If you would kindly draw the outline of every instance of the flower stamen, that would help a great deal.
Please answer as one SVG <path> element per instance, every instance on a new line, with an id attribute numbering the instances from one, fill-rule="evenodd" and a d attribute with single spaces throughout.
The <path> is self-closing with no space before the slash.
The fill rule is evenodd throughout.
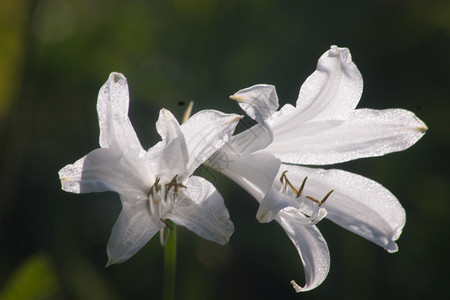
<path id="1" fill-rule="evenodd" d="M 280 182 L 285 185 L 284 186 L 285 190 L 289 186 L 296 195 L 296 199 L 300 197 L 303 191 L 308 177 L 306 176 L 303 181 L 299 189 L 297 190 L 288 179 L 286 175 L 287 171 L 288 170 L 284 171 L 280 177 Z M 335 190 L 331 190 L 320 201 L 315 198 L 307 195 L 304 197 L 318 204 L 319 207 L 324 204 L 329 197 L 334 191 Z"/>
<path id="2" fill-rule="evenodd" d="M 299 189 L 299 190 L 296 195 L 296 198 L 299 198 L 300 197 L 306 183 L 306 181 L 308 177 L 305 177 Z"/>
<path id="3" fill-rule="evenodd" d="M 179 182 L 178 184 L 176 179 L 178 175 L 179 174 L 175 175 L 171 182 L 165 185 L 166 187 L 166 198 L 171 188 L 173 187 L 174 191 L 174 196 L 177 197 L 179 189 L 179 187 L 186 188 L 188 188 Z"/>
<path id="4" fill-rule="evenodd" d="M 287 170 L 283 172 L 280 178 L 280 182 L 285 184 L 285 188 L 286 190 L 288 186 L 296 193 L 294 194 L 299 194 L 299 191 L 291 184 L 286 175 L 286 174 L 288 171 Z M 303 184 L 302 185 L 303 187 Z M 301 194 L 301 191 L 300 192 Z"/>
<path id="5" fill-rule="evenodd" d="M 314 199 L 316 198 L 309 196 L 307 196 L 305 197 L 312 201 L 318 203 L 319 207 L 323 204 L 325 203 L 325 202 L 334 191 L 335 190 L 332 190 L 326 194 L 323 199 L 319 201 L 320 200 Z"/>
<path id="6" fill-rule="evenodd" d="M 160 182 L 160 177 L 156 177 L 154 184 L 151 186 L 147 195 L 149 199 L 150 207 L 150 211 L 153 219 L 161 221 L 160 238 L 160 242 L 163 247 L 165 246 L 168 240 L 171 231 L 175 229 L 172 224 L 163 218 L 166 213 L 171 210 L 174 205 L 176 199 L 178 195 L 179 188 L 186 188 L 186 186 L 182 184 L 177 182 L 178 173 L 173 178 L 170 182 L 164 185 L 165 189 L 163 191 Z"/>
<path id="7" fill-rule="evenodd" d="M 147 197 L 153 196 L 153 190 L 154 188 L 157 194 L 160 190 L 161 186 L 159 184 L 160 179 L 161 178 L 157 177 L 154 184 L 151 186 L 149 191 L 147 195 Z"/>

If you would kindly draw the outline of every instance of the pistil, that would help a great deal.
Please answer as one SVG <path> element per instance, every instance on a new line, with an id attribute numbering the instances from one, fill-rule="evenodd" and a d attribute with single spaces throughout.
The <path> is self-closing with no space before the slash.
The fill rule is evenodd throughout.
<path id="1" fill-rule="evenodd" d="M 160 237 L 161 245 L 164 246 L 167 242 L 170 232 L 173 228 L 168 221 L 164 219 L 164 216 L 171 210 L 178 195 L 180 188 L 186 188 L 186 186 L 182 184 L 177 182 L 178 173 L 173 178 L 170 182 L 164 185 L 164 190 L 161 190 L 160 177 L 156 177 L 155 182 L 150 188 L 147 197 L 149 198 L 150 210 L 151 215 L 154 219 L 162 222 L 162 227 L 160 230 Z M 167 226 L 168 230 L 164 230 Z"/>

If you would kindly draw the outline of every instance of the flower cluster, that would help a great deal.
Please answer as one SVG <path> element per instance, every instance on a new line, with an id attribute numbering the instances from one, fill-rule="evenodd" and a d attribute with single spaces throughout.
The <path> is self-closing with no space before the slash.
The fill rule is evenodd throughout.
<path id="1" fill-rule="evenodd" d="M 274 86 L 260 84 L 239 91 L 230 97 L 237 101 L 246 114 L 257 122 L 255 126 L 233 136 L 235 127 L 242 116 L 210 110 L 200 111 L 180 125 L 168 109 L 161 109 L 156 128 L 162 140 L 146 151 L 142 147 L 128 117 L 129 95 L 125 76 L 113 72 L 99 93 L 97 108 L 100 130 L 100 148 L 94 150 L 74 163 L 66 166 L 59 172 L 63 190 L 75 193 L 114 191 L 120 195 L 122 210 L 113 228 L 107 247 L 108 265 L 123 262 L 136 253 L 159 231 L 163 246 L 167 238 L 164 229 L 170 220 L 189 229 L 204 238 L 222 244 L 227 243 L 234 229 L 222 197 L 211 183 L 201 177 L 192 175 L 196 168 L 204 164 L 226 175 L 246 190 L 260 203 L 256 217 L 261 222 L 275 221 L 279 223 L 295 246 L 304 265 L 306 282 L 302 288 L 294 281 L 290 281 L 297 292 L 310 290 L 318 286 L 327 276 L 330 264 L 328 245 L 315 224 L 326 218 L 392 252 L 399 250 L 396 243 L 405 223 L 405 211 L 394 195 L 378 183 L 362 176 L 340 170 L 306 167 L 334 164 L 361 158 L 378 156 L 407 149 L 420 139 L 427 130 L 426 125 L 411 112 L 400 109 L 373 110 L 356 108 L 362 93 L 363 85 L 362 76 L 352 60 L 348 49 L 333 46 L 319 58 L 316 71 L 302 85 L 295 107 L 287 103 L 278 111 L 278 97 Z"/>

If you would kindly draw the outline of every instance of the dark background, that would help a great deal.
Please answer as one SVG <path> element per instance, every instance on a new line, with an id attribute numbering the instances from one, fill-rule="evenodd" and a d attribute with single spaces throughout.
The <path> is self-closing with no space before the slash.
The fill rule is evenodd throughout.
<path id="1" fill-rule="evenodd" d="M 95 107 L 98 90 L 112 71 L 122 72 L 128 79 L 131 94 L 130 118 L 145 149 L 159 141 L 154 125 L 160 108 L 165 107 L 180 118 L 189 100 L 195 100 L 194 111 L 213 108 L 227 112 L 241 113 L 237 104 L 227 98 L 236 91 L 257 83 L 268 83 L 276 85 L 281 104 L 294 103 L 301 84 L 315 69 L 318 58 L 333 44 L 349 48 L 364 78 L 364 92 L 358 107 L 382 109 L 398 107 L 411 110 L 428 125 L 429 131 L 416 145 L 404 152 L 332 166 L 357 173 L 378 181 L 397 196 L 407 212 L 407 222 L 399 242 L 400 252 L 392 254 L 326 220 L 318 225 L 328 242 L 331 255 L 331 271 L 323 284 L 313 291 L 297 295 L 288 282 L 292 279 L 304 283 L 303 267 L 294 247 L 277 223 L 259 224 L 255 218 L 257 203 L 241 189 L 222 176 L 197 170 L 213 182 L 224 197 L 236 229 L 228 246 L 217 246 L 180 227 L 178 239 L 177 299 L 424 299 L 446 298 L 449 278 L 450 136 L 450 79 L 450 1 L 401 1 L 309 1 L 181 0 L 163 1 L 49 0 L 37 1 L 1 0 L 0 8 L 0 298 L 9 299 L 159 299 L 161 295 L 163 252 L 158 239 L 154 239 L 126 263 L 106 268 L 106 244 L 112 227 L 120 211 L 120 200 L 114 193 L 76 195 L 61 191 L 57 171 L 98 147 L 98 127 Z"/>

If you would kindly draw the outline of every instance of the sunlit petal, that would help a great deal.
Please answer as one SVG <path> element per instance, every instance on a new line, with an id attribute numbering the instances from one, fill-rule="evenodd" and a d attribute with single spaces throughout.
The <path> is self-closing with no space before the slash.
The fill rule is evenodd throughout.
<path id="1" fill-rule="evenodd" d="M 281 169 L 288 171 L 290 181 L 299 181 L 307 176 L 308 178 L 304 190 L 304 194 L 317 199 L 322 199 L 329 191 L 334 190 L 323 206 L 328 212 L 326 217 L 342 227 L 359 235 L 369 240 L 391 252 L 397 251 L 397 246 L 395 242 L 399 237 L 405 224 L 406 218 L 405 211 L 394 195 L 381 185 L 374 181 L 359 175 L 344 171 L 335 169 L 331 170 L 315 169 L 297 166 L 283 165 Z"/>
<path id="2" fill-rule="evenodd" d="M 242 109 L 247 113 L 247 115 L 259 123 L 262 123 L 276 111 L 278 107 L 278 98 L 275 87 L 272 85 L 259 84 L 239 91 L 234 94 L 230 98 L 237 101 Z"/>
<path id="3" fill-rule="evenodd" d="M 231 136 L 238 122 L 243 117 L 233 114 L 225 114 L 221 112 L 213 110 L 205 110 L 197 113 L 190 117 L 185 123 L 181 125 L 181 130 L 186 140 L 189 159 L 187 163 L 187 168 L 189 173 L 195 172 L 194 170 L 227 142 Z"/>
<path id="4" fill-rule="evenodd" d="M 259 222 L 263 223 L 267 223 L 273 220 L 278 214 L 281 210 L 287 207 L 298 207 L 298 205 L 292 197 L 289 197 L 272 187 L 269 191 L 261 201 L 257 213 L 256 217 Z"/>
<path id="5" fill-rule="evenodd" d="M 280 161 L 272 155 L 266 154 L 244 154 L 239 156 L 219 151 L 209 159 L 206 163 L 208 166 L 222 173 L 233 180 L 249 192 L 254 197 L 259 201 L 261 200 L 271 187 L 280 165 Z"/>
<path id="6" fill-rule="evenodd" d="M 296 105 L 297 109 L 293 118 L 300 118 L 304 120 L 319 119 L 338 119 L 345 116 L 355 108 L 359 101 L 363 90 L 363 79 L 358 69 L 352 60 L 350 52 L 347 48 L 340 48 L 332 45 L 330 49 L 320 57 L 317 66 L 316 71 L 306 79 L 300 90 Z"/>
<path id="7" fill-rule="evenodd" d="M 122 210 L 113 228 L 107 247 L 108 261 L 107 266 L 114 264 L 121 263 L 127 260 L 143 247 L 162 227 L 160 222 L 153 220 L 150 213 L 148 201 L 127 201 L 122 195 Z"/>
<path id="8" fill-rule="evenodd" d="M 278 223 L 282 226 L 288 236 L 296 248 L 303 263 L 305 274 L 305 285 L 301 287 L 292 280 L 291 282 L 296 290 L 298 292 L 312 290 L 321 284 L 325 279 L 329 271 L 330 265 L 330 257 L 327 244 L 321 233 L 316 226 L 304 226 L 303 222 L 298 219 L 302 217 L 282 212 L 281 212 L 276 219 Z"/>
<path id="9" fill-rule="evenodd" d="M 114 191 L 125 194 L 130 193 L 137 194 L 146 187 L 144 182 L 147 177 L 136 168 L 137 163 L 145 165 L 145 162 L 137 162 L 133 163 L 125 159 L 123 155 L 119 152 L 108 148 L 99 148 L 92 151 L 88 154 L 74 163 L 66 166 L 59 171 L 59 175 L 63 190 L 68 192 L 77 193 L 84 193 L 110 191 Z"/>
<path id="10" fill-rule="evenodd" d="M 263 124 L 257 124 L 231 137 L 228 143 L 223 146 L 222 151 L 232 154 L 245 154 L 254 152 L 264 148 L 271 144 L 273 140 L 273 136 L 271 128 Z"/>
<path id="11" fill-rule="evenodd" d="M 121 73 L 111 73 L 107 81 L 101 88 L 98 97 L 97 107 L 100 130 L 100 136 L 99 140 L 101 148 L 114 148 L 119 149 L 124 153 L 131 151 L 137 155 L 142 155 L 144 151 L 140 143 L 128 116 L 129 100 L 129 92 L 126 78 Z"/>
<path id="12" fill-rule="evenodd" d="M 226 244 L 235 229 L 229 218 L 229 214 L 224 204 L 223 198 L 209 181 L 197 176 L 191 176 L 187 182 L 186 194 L 178 200 L 172 211 L 165 216 L 177 224 L 184 226 L 198 235 L 204 238 L 215 242 L 219 244 Z"/>
<path id="13" fill-rule="evenodd" d="M 181 130 L 180 125 L 176 119 L 170 111 L 166 109 L 161 109 L 156 126 L 158 132 L 162 139 L 162 141 L 149 150 L 146 155 L 146 159 L 152 160 L 155 165 L 154 168 L 159 170 L 159 173 L 169 173 L 172 177 L 176 174 L 187 174 L 187 168 L 186 166 L 189 160 L 189 156 L 184 135 Z M 160 152 L 161 154 L 158 160 L 155 160 L 155 155 L 157 158 Z M 166 180 L 170 180 L 172 178 L 163 178 Z"/>
<path id="14" fill-rule="evenodd" d="M 296 135 L 296 131 L 291 131 L 287 134 L 274 134 L 274 142 L 262 151 L 274 154 L 286 163 L 321 165 L 343 162 L 360 158 L 378 156 L 407 149 L 419 140 L 427 130 L 427 126 L 411 112 L 401 109 L 374 110 L 370 109 L 357 109 L 350 114 L 345 122 L 336 123 L 334 127 L 332 121 L 322 121 L 318 123 L 307 124 L 300 130 L 303 134 Z M 317 128 L 310 128 L 313 124 Z M 314 134 L 308 134 L 307 130 Z"/>

